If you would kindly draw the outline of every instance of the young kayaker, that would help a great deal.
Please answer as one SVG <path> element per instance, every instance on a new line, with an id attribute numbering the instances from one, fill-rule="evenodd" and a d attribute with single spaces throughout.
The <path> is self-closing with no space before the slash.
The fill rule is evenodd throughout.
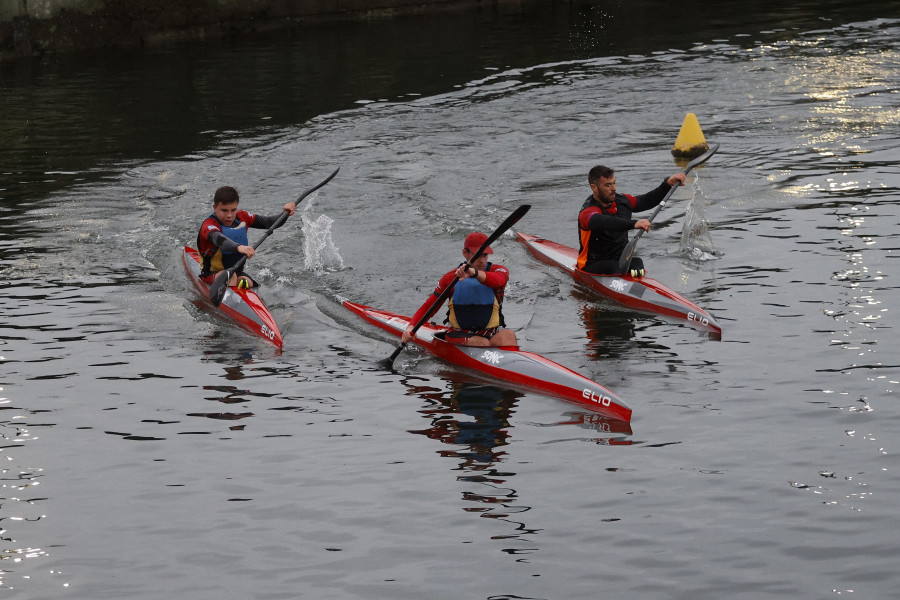
<path id="1" fill-rule="evenodd" d="M 252 259 L 256 251 L 249 243 L 247 228 L 269 229 L 281 215 L 267 216 L 257 215 L 238 208 L 239 195 L 236 189 L 230 186 L 223 186 L 216 190 L 213 200 L 213 213 L 204 220 L 197 237 L 197 249 L 202 258 L 201 278 L 211 284 L 219 271 L 232 267 L 239 261 L 242 255 Z M 244 274 L 242 268 L 233 274 L 227 285 L 245 288 L 254 287 L 258 285 L 252 278 Z M 283 209 L 293 215 L 296 208 L 294 201 L 284 205 Z"/>
<path id="2" fill-rule="evenodd" d="M 592 194 L 585 201 L 578 216 L 579 236 L 579 253 L 577 263 L 578 269 L 595 274 L 618 274 L 620 257 L 629 240 L 628 231 L 634 229 L 650 230 L 651 223 L 648 219 L 633 219 L 631 214 L 652 209 L 662 202 L 670 188 L 676 184 L 684 184 L 685 173 L 678 173 L 669 177 L 655 189 L 643 195 L 635 196 L 616 193 L 616 179 L 613 169 L 599 165 L 589 170 L 588 179 Z M 632 276 L 644 276 L 644 266 L 641 258 L 635 257 L 631 260 L 629 271 Z"/>
<path id="3" fill-rule="evenodd" d="M 501 309 L 506 285 L 509 279 L 509 272 L 506 267 L 488 262 L 488 255 L 494 253 L 490 246 L 469 266 L 465 266 L 488 239 L 484 233 L 474 232 L 466 236 L 462 253 L 466 261 L 443 276 L 434 291 L 422 305 L 411 319 L 411 324 L 402 335 L 402 341 L 406 343 L 413 339 L 412 331 L 416 323 L 433 307 L 435 312 L 440 309 L 440 305 L 434 306 L 437 299 L 458 276 L 459 280 L 455 285 L 448 304 L 447 322 L 451 328 L 444 338 L 449 342 L 460 345 L 473 346 L 518 346 L 514 331 L 506 329 Z"/>

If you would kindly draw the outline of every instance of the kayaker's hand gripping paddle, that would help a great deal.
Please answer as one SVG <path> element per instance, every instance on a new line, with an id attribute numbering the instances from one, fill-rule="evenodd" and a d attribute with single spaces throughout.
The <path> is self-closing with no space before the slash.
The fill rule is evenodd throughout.
<path id="1" fill-rule="evenodd" d="M 621 255 L 619 262 L 619 273 L 626 274 L 632 260 L 637 242 L 644 232 L 644 229 L 639 229 L 637 233 L 626 246 Z M 690 162 L 688 164 L 683 172 L 685 176 L 695 167 L 705 162 L 717 151 L 719 144 L 714 144 L 707 152 Z M 651 215 L 648 220 L 652 221 L 671 196 L 679 184 L 676 182 L 670 189 L 664 198 Z"/>
<path id="2" fill-rule="evenodd" d="M 485 249 L 509 229 L 525 215 L 531 207 L 530 205 L 521 205 L 491 234 L 478 250 L 466 264 L 467 268 L 484 253 Z M 430 319 L 433 314 L 437 311 L 450 294 L 458 281 L 460 281 L 458 275 L 433 303 L 431 308 L 414 326 L 411 332 L 414 335 L 419 328 Z M 402 342 L 389 357 L 380 362 L 381 366 L 388 370 L 392 369 L 393 362 L 400 353 L 406 347 L 407 342 Z"/>
<path id="3" fill-rule="evenodd" d="M 233 273 L 241 268 L 247 260 L 247 256 L 243 256 L 235 265 L 218 273 L 215 278 L 209 289 L 210 300 L 214 306 L 218 307 L 221 303 L 228 288 L 227 282 L 229 281 Z M 286 209 L 280 216 L 278 220 L 270 227 L 256 243 L 253 247 L 255 249 L 276 229 L 282 225 L 287 219 L 290 214 Z M 303 199 L 329 182 L 339 171 L 341 167 L 338 167 L 327 177 L 322 182 L 307 190 L 296 200 L 295 204 L 299 204 Z"/>

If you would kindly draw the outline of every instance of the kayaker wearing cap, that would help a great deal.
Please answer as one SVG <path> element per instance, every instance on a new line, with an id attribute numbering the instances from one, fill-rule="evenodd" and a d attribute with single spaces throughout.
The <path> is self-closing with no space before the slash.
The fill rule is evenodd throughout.
<path id="1" fill-rule="evenodd" d="M 238 209 L 239 197 L 237 190 L 230 186 L 222 186 L 216 190 L 213 200 L 213 212 L 202 222 L 197 239 L 197 249 L 202 258 L 202 264 L 200 277 L 210 285 L 219 271 L 233 267 L 244 254 L 248 259 L 254 256 L 255 250 L 248 242 L 247 227 L 267 229 L 276 223 L 281 214 L 270 216 L 255 215 L 247 211 Z M 257 285 L 253 279 L 243 273 L 243 269 L 231 275 L 228 285 L 249 288 Z M 283 209 L 293 215 L 296 208 L 294 201 L 284 205 Z"/>
<path id="2" fill-rule="evenodd" d="M 446 322 L 451 328 L 444 338 L 451 343 L 470 346 L 518 346 L 514 331 L 506 329 L 501 309 L 505 288 L 509 279 L 509 272 L 506 267 L 488 262 L 488 255 L 494 252 L 489 246 L 470 266 L 466 266 L 479 249 L 487 240 L 487 236 L 479 232 L 473 232 L 466 236 L 462 253 L 467 262 L 443 275 L 434 291 L 410 320 L 410 325 L 402 335 L 403 343 L 413 340 L 412 331 L 414 326 L 433 306 L 435 312 L 441 308 L 434 303 L 454 280 L 459 278 L 450 297 Z"/>
<path id="3" fill-rule="evenodd" d="M 632 213 L 646 211 L 660 204 L 671 187 L 677 183 L 684 184 L 685 173 L 678 173 L 669 177 L 655 189 L 643 195 L 635 196 L 616 193 L 616 179 L 613 169 L 598 164 L 589 171 L 588 180 L 592 193 L 583 204 L 578 217 L 579 233 L 579 251 L 577 267 L 586 272 L 597 274 L 619 274 L 619 260 L 629 240 L 628 231 L 636 229 L 650 230 L 651 221 L 644 219 L 632 219 Z M 644 276 L 644 266 L 640 257 L 634 257 L 630 264 L 630 276 Z"/>

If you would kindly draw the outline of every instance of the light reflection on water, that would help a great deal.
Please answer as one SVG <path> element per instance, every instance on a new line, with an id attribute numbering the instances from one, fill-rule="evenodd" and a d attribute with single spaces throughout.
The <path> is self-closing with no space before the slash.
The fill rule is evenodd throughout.
<path id="1" fill-rule="evenodd" d="M 32 433 L 27 422 L 29 412 L 12 405 L 10 398 L 0 396 L 0 416 L 0 447 L 6 460 L 0 469 L 0 505 L 3 509 L 3 523 L 0 523 L 0 541 L 2 545 L 0 556 L 1 565 L 8 561 L 14 564 L 20 563 L 24 560 L 45 557 L 48 553 L 40 547 L 24 546 L 11 535 L 25 525 L 38 522 L 46 517 L 43 511 L 40 485 L 43 473 L 41 468 L 27 465 L 18 458 L 19 450 L 27 444 L 34 443 L 41 437 Z M 5 586 L 4 575 L 8 569 L 0 568 L 0 586 Z M 4 366 L 6 359 L 0 355 L 0 366 Z M 53 425 L 46 423 L 36 423 L 35 427 Z M 0 386 L 0 394 L 4 394 L 4 389 Z"/>

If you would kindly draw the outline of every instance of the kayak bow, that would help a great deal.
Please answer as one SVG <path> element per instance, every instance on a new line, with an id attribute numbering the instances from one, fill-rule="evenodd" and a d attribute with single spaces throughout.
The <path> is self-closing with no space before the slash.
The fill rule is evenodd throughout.
<path id="1" fill-rule="evenodd" d="M 686 298 L 655 280 L 648 277 L 633 277 L 629 275 L 597 275 L 576 269 L 577 251 L 573 248 L 533 235 L 515 232 L 516 239 L 524 244 L 534 256 L 543 262 L 560 268 L 569 273 L 578 281 L 606 297 L 626 306 L 640 311 L 667 316 L 684 322 L 697 329 L 709 332 L 712 339 L 721 340 L 721 327 L 712 315 Z"/>
<path id="2" fill-rule="evenodd" d="M 228 287 L 219 306 L 215 307 L 210 300 L 210 286 L 199 277 L 201 267 L 199 253 L 194 249 L 185 245 L 183 252 L 183 262 L 185 270 L 197 293 L 214 313 L 237 325 L 249 333 L 262 338 L 273 344 L 280 349 L 283 344 L 283 339 L 276 322 L 265 304 L 254 289 L 239 289 L 235 287 Z"/>
<path id="3" fill-rule="evenodd" d="M 483 377 L 504 382 L 511 386 L 535 390 L 573 402 L 610 417 L 629 422 L 632 411 L 627 405 L 608 389 L 538 354 L 505 347 L 472 347 L 456 345 L 445 341 L 439 336 L 449 328 L 430 322 L 422 325 L 415 333 L 416 343 L 435 355 L 449 362 L 473 371 Z M 399 337 L 411 323 L 408 317 L 343 300 L 342 305 L 370 323 Z"/>

